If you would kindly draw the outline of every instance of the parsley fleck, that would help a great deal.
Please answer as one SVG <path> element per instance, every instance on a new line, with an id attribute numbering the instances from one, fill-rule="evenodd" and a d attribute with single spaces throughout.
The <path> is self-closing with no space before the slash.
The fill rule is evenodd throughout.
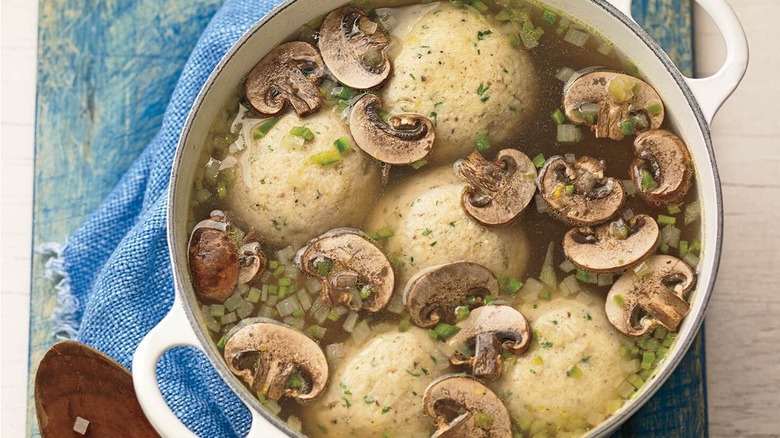
<path id="1" fill-rule="evenodd" d="M 553 343 L 549 341 L 545 341 L 540 344 L 543 348 L 551 348 L 553 347 Z"/>
<path id="2" fill-rule="evenodd" d="M 427 236 L 431 234 L 432 232 L 433 231 L 428 228 L 427 228 L 421 233 L 423 236 Z"/>
<path id="3" fill-rule="evenodd" d="M 388 412 L 392 409 L 390 406 L 387 406 L 382 409 L 382 414 L 386 414 Z"/>
<path id="4" fill-rule="evenodd" d="M 478 31 L 477 36 L 478 40 L 484 40 L 484 37 L 489 35 L 493 33 L 492 32 L 491 30 L 487 30 L 483 31 Z"/>

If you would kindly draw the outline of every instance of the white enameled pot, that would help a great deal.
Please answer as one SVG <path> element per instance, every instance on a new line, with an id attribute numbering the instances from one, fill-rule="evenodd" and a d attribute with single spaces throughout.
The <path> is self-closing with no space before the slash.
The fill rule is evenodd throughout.
<path id="1" fill-rule="evenodd" d="M 156 363 L 164 352 L 176 346 L 193 346 L 203 351 L 221 376 L 246 405 L 252 414 L 250 437 L 275 437 L 298 436 L 280 419 L 266 411 L 255 397 L 228 369 L 207 333 L 193 289 L 188 279 L 186 220 L 191 187 L 200 150 L 205 143 L 208 127 L 234 91 L 241 78 L 271 49 L 287 39 L 303 24 L 349 1 L 289 0 L 280 5 L 252 27 L 231 49 L 213 72 L 200 92 L 184 126 L 172 169 L 168 210 L 168 240 L 176 288 L 176 297 L 172 308 L 164 319 L 143 339 L 134 356 L 132 366 L 135 389 L 144 412 L 157 431 L 166 438 L 195 436 L 177 418 L 164 401 L 156 381 Z M 630 18 L 631 0 L 544 0 L 550 7 L 566 12 L 614 43 L 630 56 L 641 72 L 657 90 L 665 103 L 668 118 L 689 146 L 695 163 L 703 208 L 703 246 L 706 250 L 700 260 L 697 287 L 690 297 L 691 311 L 681 325 L 676 343 L 665 362 L 655 371 L 655 377 L 614 415 L 590 432 L 588 436 L 606 436 L 617 428 L 642 406 L 663 384 L 687 351 L 703 321 L 705 310 L 713 289 L 721 251 L 723 224 L 721 189 L 712 148 L 709 125 L 720 107 L 736 88 L 744 75 L 749 60 L 746 35 L 727 0 L 696 0 L 712 18 L 723 35 L 727 51 L 726 62 L 719 72 L 708 78 L 694 79 L 684 77 L 660 47 Z"/>

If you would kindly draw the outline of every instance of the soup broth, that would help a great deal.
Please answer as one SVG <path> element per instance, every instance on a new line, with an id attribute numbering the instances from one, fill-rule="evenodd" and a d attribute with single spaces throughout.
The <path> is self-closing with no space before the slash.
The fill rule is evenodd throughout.
<path id="1" fill-rule="evenodd" d="M 364 153 L 349 133 L 350 110 L 365 92 L 347 87 L 329 73 L 319 85 L 325 104 L 316 114 L 299 118 L 291 108 L 278 116 L 265 118 L 254 111 L 241 86 L 212 125 L 202 160 L 204 172 L 194 181 L 188 230 L 202 230 L 216 209 L 218 227 L 237 248 L 258 241 L 266 260 L 258 273 L 220 298 L 201 296 L 203 321 L 218 349 L 223 352 L 230 336 L 259 317 L 277 320 L 313 339 L 326 355 L 331 374 L 323 394 L 304 403 L 289 396 L 274 400 L 260 388 L 247 385 L 271 412 L 308 436 L 341 436 L 345 433 L 363 433 L 369 436 L 431 436 L 438 424 L 422 410 L 423 391 L 436 377 L 451 373 L 472 373 L 469 365 L 452 365 L 450 358 L 459 347 L 447 342 L 481 305 L 510 306 L 525 314 L 534 338 L 523 354 L 502 353 L 501 377 L 480 380 L 507 406 L 514 436 L 567 436 L 584 434 L 618 410 L 652 375 L 672 345 L 675 334 L 662 324 L 639 337 L 628 337 L 610 324 L 604 309 L 610 298 L 621 303 L 625 298 L 609 293 L 622 274 L 643 278 L 653 273 L 649 254 L 672 255 L 695 269 L 701 252 L 698 193 L 695 181 L 684 196 L 661 206 L 644 201 L 631 177 L 636 133 L 647 130 L 639 119 L 631 120 L 623 139 L 597 138 L 589 126 L 575 124 L 563 109 L 564 85 L 578 72 L 593 67 L 638 78 L 640 73 L 619 49 L 560 12 L 522 1 L 457 1 L 375 9 L 366 3 L 357 4 L 379 25 L 374 32 L 388 32 L 391 43 L 384 49 L 395 71 L 387 82 L 370 90 L 388 102 L 404 92 L 398 73 L 414 70 L 395 61 L 411 50 L 430 55 L 428 26 L 434 27 L 440 16 L 462 17 L 462 28 L 451 28 L 452 44 L 470 44 L 486 64 L 505 54 L 489 52 L 483 43 L 491 40 L 511 57 L 519 53 L 517 73 L 502 65 L 503 75 L 520 75 L 530 91 L 514 100 L 502 98 L 500 81 L 469 83 L 452 59 L 452 92 L 421 115 L 432 121 L 437 137 L 432 154 L 408 166 L 383 164 Z M 570 165 L 585 155 L 606 162 L 605 176 L 618 179 L 626 194 L 624 203 L 606 224 L 644 213 L 657 223 L 660 233 L 650 252 L 626 269 L 600 273 L 577 268 L 568 258 L 561 241 L 576 226 L 555 216 L 539 191 L 517 219 L 499 227 L 485 227 L 462 211 L 459 196 L 466 185 L 453 174 L 453 163 L 477 149 L 490 162 L 504 149 L 519 149 L 542 173 L 545 162 L 558 155 Z M 304 274 L 294 259 L 308 241 L 338 227 L 356 227 L 366 234 L 392 263 L 396 282 L 388 303 L 376 312 L 327 305 L 320 277 Z M 472 297 L 457 307 L 453 322 L 418 328 L 403 299 L 405 284 L 425 267 L 467 260 L 486 266 L 499 281 L 499 296 Z M 409 97 L 425 93 L 424 84 L 437 76 L 406 74 Z M 295 37 L 318 46 L 321 18 L 305 25 Z M 436 150 L 446 141 L 462 146 L 459 135 L 471 139 L 466 152 L 452 157 Z M 284 388 L 306 392 L 310 377 L 293 373 Z M 384 117 L 426 107 L 397 99 Z M 441 130 L 454 120 L 447 106 L 466 105 L 451 136 Z M 495 123 L 467 115 L 475 104 L 494 112 Z M 356 283 L 351 292 L 370 303 L 379 292 Z M 314 181 L 302 170 L 307 165 L 331 173 Z M 287 207 L 312 209 L 297 216 L 282 211 Z M 327 276 L 332 268 L 319 264 L 320 274 Z M 413 223 L 416 207 L 423 222 Z M 474 102 L 457 102 L 466 93 Z M 659 182 L 645 178 L 641 183 L 650 186 Z M 667 120 L 660 128 L 675 132 Z M 330 203 L 327 208 L 317 203 L 325 197 Z M 490 426 L 494 418 L 479 417 Z M 448 142 L 442 150 L 456 150 Z M 563 190 L 574 192 L 573 182 Z M 634 322 L 647 314 L 632 315 Z"/>

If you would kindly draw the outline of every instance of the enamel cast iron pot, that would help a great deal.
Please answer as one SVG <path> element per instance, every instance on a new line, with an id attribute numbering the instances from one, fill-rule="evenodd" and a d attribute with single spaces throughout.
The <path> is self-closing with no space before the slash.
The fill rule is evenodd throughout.
<path id="1" fill-rule="evenodd" d="M 168 239 L 176 288 L 176 297 L 171 311 L 143 340 L 136 351 L 132 365 L 135 389 L 144 412 L 155 429 L 167 438 L 195 436 L 177 418 L 166 404 L 156 383 L 156 364 L 162 353 L 176 346 L 193 346 L 202 350 L 222 377 L 253 414 L 249 437 L 274 437 L 297 436 L 283 421 L 267 412 L 253 394 L 230 372 L 205 328 L 193 288 L 188 279 L 186 218 L 196 163 L 206 139 L 208 127 L 242 78 L 262 57 L 305 23 L 344 4 L 349 1 L 287 0 L 254 25 L 230 50 L 211 75 L 199 94 L 184 126 L 173 165 L 168 203 Z M 727 55 L 724 66 L 713 76 L 701 80 L 684 77 L 661 48 L 630 18 L 631 0 L 544 0 L 549 6 L 569 14 L 619 46 L 621 50 L 629 55 L 642 73 L 660 94 L 665 104 L 668 117 L 689 147 L 695 164 L 703 210 L 703 245 L 706 249 L 699 264 L 697 286 L 690 296 L 691 312 L 682 322 L 675 347 L 655 372 L 655 378 L 610 418 L 591 431 L 589 436 L 606 436 L 636 412 L 663 384 L 685 354 L 703 321 L 704 313 L 713 289 L 722 245 L 723 221 L 721 189 L 711 142 L 709 125 L 718 109 L 737 87 L 747 69 L 748 51 L 746 36 L 734 12 L 725 0 L 696 0 L 714 20 L 726 41 Z"/>

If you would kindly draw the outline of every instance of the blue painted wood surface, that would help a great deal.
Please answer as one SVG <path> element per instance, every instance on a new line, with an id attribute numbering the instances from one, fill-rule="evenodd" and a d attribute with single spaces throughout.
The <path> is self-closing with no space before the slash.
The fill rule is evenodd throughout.
<path id="1" fill-rule="evenodd" d="M 159 128 L 168 99 L 191 48 L 222 0 L 40 0 L 33 245 L 64 240 L 96 207 Z M 706 435 L 707 419 L 704 365 L 703 332 L 671 378 L 650 402 L 621 428 L 615 437 L 697 437 Z M 634 17 L 666 50 L 684 73 L 691 75 L 693 70 L 692 17 L 691 0 L 634 0 Z M 30 367 L 27 436 L 39 436 L 32 398 L 32 385 L 37 365 L 46 349 L 53 344 L 51 314 L 57 304 L 52 282 L 43 277 L 45 259 L 36 254 L 33 258 L 30 318 Z"/>

